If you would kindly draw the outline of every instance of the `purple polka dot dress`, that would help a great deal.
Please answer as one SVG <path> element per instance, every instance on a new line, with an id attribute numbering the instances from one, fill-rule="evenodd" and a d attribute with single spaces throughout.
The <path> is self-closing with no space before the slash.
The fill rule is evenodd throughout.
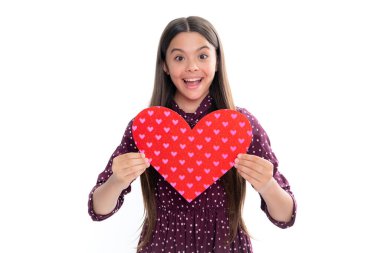
<path id="1" fill-rule="evenodd" d="M 217 181 L 193 201 L 189 203 L 168 183 L 159 175 L 155 191 L 157 210 L 157 219 L 151 242 L 138 252 L 143 253 L 156 253 L 160 252 L 171 253 L 185 252 L 193 253 L 214 252 L 218 253 L 237 252 L 253 252 L 249 236 L 240 228 L 232 244 L 226 245 L 229 233 L 229 223 L 226 200 L 226 193 L 221 182 Z M 286 228 L 293 225 L 296 217 L 296 203 L 287 180 L 278 170 L 278 162 L 270 146 L 269 138 L 254 116 L 244 109 L 238 108 L 238 111 L 246 115 L 252 126 L 253 140 L 247 153 L 262 157 L 272 162 L 274 166 L 274 177 L 281 187 L 290 194 L 293 199 L 293 212 L 292 219 L 288 222 L 278 222 L 269 215 L 264 201 L 261 197 L 261 208 L 267 215 L 270 221 L 280 228 Z M 123 204 L 125 195 L 131 191 L 131 186 L 124 190 L 119 197 L 117 204 L 112 212 L 106 215 L 99 215 L 94 212 L 92 200 L 93 192 L 109 178 L 112 173 L 112 161 L 114 157 L 125 153 L 138 151 L 132 136 L 132 120 L 127 128 L 120 144 L 111 157 L 105 169 L 99 176 L 96 184 L 89 195 L 88 210 L 92 220 L 101 221 L 111 216 L 120 209 Z M 182 116 L 192 128 L 204 116 L 215 110 L 214 102 L 211 96 L 207 96 L 202 102 L 195 113 L 186 113 L 178 107 L 173 100 L 170 107 Z"/>

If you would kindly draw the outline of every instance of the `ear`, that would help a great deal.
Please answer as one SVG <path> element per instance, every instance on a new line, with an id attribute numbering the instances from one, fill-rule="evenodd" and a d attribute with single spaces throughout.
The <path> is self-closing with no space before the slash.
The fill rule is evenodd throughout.
<path id="1" fill-rule="evenodd" d="M 166 63 L 167 62 L 163 63 L 163 70 L 168 76 L 169 74 L 168 68 L 166 64 Z"/>

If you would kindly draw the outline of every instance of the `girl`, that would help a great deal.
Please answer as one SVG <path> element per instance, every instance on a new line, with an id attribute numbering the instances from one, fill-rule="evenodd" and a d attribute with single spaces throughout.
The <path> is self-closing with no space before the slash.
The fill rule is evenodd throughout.
<path id="1" fill-rule="evenodd" d="M 235 107 L 232 98 L 226 72 L 222 46 L 217 33 L 212 25 L 205 19 L 198 17 L 173 19 L 166 27 L 161 37 L 157 55 L 155 81 L 150 106 L 165 106 L 179 113 L 190 126 L 194 127 L 199 120 L 212 111 L 225 108 L 239 111 L 247 117 L 252 126 L 253 140 L 246 154 L 239 154 L 235 161 L 235 166 L 193 201 L 189 203 L 161 177 L 155 169 L 150 167 L 149 161 L 135 146 L 131 128 L 133 120 L 128 125 L 122 140 L 110 159 L 106 168 L 99 176 L 96 184 L 89 196 L 89 214 L 93 220 L 100 221 L 112 216 L 122 206 L 125 194 L 131 192 L 131 183 L 140 176 L 145 212 L 142 234 L 137 248 L 138 252 L 252 252 L 250 239 L 242 217 L 242 211 L 247 181 L 261 196 L 261 208 L 272 222 L 283 229 L 293 225 L 296 215 L 296 203 L 287 180 L 278 170 L 278 162 L 270 146 L 269 138 L 254 116 L 244 109 Z"/>

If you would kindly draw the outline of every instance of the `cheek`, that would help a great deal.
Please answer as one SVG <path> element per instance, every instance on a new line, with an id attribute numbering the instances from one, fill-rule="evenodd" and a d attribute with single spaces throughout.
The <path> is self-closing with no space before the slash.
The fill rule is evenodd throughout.
<path id="1" fill-rule="evenodd" d="M 170 75 L 172 80 L 175 81 L 173 80 L 178 80 L 183 79 L 181 77 L 181 73 L 180 72 L 176 72 L 172 71 Z"/>
<path id="2" fill-rule="evenodd" d="M 169 66 L 169 71 L 172 78 L 178 78 L 181 74 L 183 72 L 182 68 L 181 68 L 178 66 Z"/>
<path id="3" fill-rule="evenodd" d="M 215 73 L 216 73 L 216 69 L 215 66 L 209 66 L 207 69 L 208 76 L 210 77 L 214 77 Z"/>
<path id="4" fill-rule="evenodd" d="M 207 68 L 207 72 L 210 73 L 215 72 L 217 68 L 217 62 L 215 61 L 210 62 L 207 66 L 204 66 Z"/>
<path id="5" fill-rule="evenodd" d="M 180 71 L 176 70 L 171 70 L 170 75 L 170 77 L 172 81 L 175 85 L 176 87 L 182 80 L 182 76 Z"/>

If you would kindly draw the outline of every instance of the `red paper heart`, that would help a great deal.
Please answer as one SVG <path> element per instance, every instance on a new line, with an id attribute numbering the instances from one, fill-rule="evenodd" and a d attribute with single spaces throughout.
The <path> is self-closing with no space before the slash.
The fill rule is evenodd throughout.
<path id="1" fill-rule="evenodd" d="M 151 164 L 189 203 L 198 196 L 228 171 L 233 167 L 235 159 L 239 153 L 246 153 L 252 139 L 252 129 L 249 121 L 244 115 L 236 111 L 225 109 L 215 111 L 202 118 L 192 130 L 184 119 L 176 112 L 167 108 L 155 106 L 146 109 L 140 112 L 133 121 L 132 131 L 135 142 L 140 152 L 145 153 Z"/>

